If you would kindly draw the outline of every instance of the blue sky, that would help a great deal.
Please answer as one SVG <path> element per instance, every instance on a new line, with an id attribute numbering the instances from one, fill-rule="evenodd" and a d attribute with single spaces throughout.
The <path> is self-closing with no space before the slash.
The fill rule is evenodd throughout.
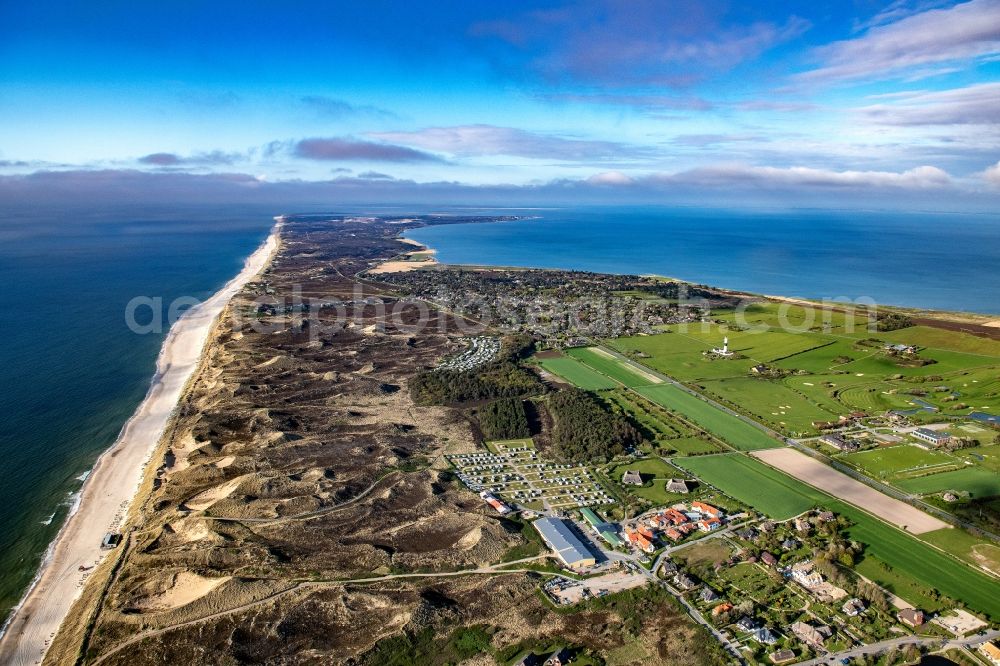
<path id="1" fill-rule="evenodd" d="M 408 192 L 518 192 L 521 198 L 583 197 L 598 200 L 694 201 L 701 195 L 741 193 L 749 200 L 842 201 L 848 192 L 865 205 L 882 202 L 990 207 L 1000 200 L 1000 0 L 789 3 L 673 0 L 665 1 L 358 3 L 312 2 L 40 2 L 0 4 L 0 181 L 8 191 L 38 182 L 85 188 L 116 182 L 231 187 L 233 183 L 288 195 L 298 186 L 311 197 L 348 188 L 358 196 L 406 198 Z"/>

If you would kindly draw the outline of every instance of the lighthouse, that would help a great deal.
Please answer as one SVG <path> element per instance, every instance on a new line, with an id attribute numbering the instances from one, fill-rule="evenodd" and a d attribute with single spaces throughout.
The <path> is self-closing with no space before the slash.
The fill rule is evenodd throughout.
<path id="1" fill-rule="evenodd" d="M 728 346 L 728 338 L 727 335 L 724 339 L 723 354 L 727 354 L 729 353 Z"/>

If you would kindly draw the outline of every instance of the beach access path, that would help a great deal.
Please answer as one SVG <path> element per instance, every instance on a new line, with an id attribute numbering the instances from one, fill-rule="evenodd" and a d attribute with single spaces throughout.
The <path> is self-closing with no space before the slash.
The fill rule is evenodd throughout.
<path id="1" fill-rule="evenodd" d="M 81 567 L 90 568 L 100 563 L 109 552 L 101 549 L 101 542 L 107 532 L 117 530 L 141 484 L 146 466 L 157 447 L 190 379 L 199 365 L 207 342 L 217 320 L 232 297 L 267 266 L 278 248 L 281 224 L 279 220 L 266 240 L 246 261 L 243 270 L 206 301 L 190 309 L 171 326 L 157 361 L 156 372 L 144 400 L 122 430 L 115 444 L 101 455 L 83 486 L 77 510 L 70 515 L 54 541 L 34 583 L 13 613 L 0 640 L 0 663 L 4 666 L 28 666 L 41 663 L 47 649 L 73 603 L 81 592 L 89 571 L 82 571 Z"/>

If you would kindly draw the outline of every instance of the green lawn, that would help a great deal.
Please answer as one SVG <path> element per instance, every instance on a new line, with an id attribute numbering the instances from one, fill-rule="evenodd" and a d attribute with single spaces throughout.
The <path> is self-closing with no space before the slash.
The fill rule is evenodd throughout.
<path id="1" fill-rule="evenodd" d="M 1000 495 L 1000 475 L 990 470 L 977 467 L 967 467 L 962 469 L 898 481 L 893 483 L 908 492 L 921 494 L 934 493 L 949 490 L 969 492 L 973 497 L 978 498 Z"/>
<path id="2" fill-rule="evenodd" d="M 614 388 L 619 385 L 607 377 L 575 359 L 570 357 L 564 357 L 537 359 L 540 366 L 546 370 L 585 390 L 597 390 Z"/>
<path id="3" fill-rule="evenodd" d="M 566 354 L 576 359 L 603 374 L 627 386 L 634 387 L 656 383 L 651 377 L 643 375 L 641 370 L 633 369 L 629 364 L 611 356 L 605 355 L 591 348 L 583 347 L 566 350 Z"/>
<path id="4" fill-rule="evenodd" d="M 781 444 L 759 429 L 672 384 L 657 385 L 637 388 L 637 392 L 656 403 L 679 413 L 706 430 L 726 441 L 737 449 L 744 450 L 756 450 L 780 446 Z"/>
<path id="5" fill-rule="evenodd" d="M 646 481 L 651 481 L 651 485 L 641 487 L 635 486 L 622 486 L 626 491 L 651 502 L 657 505 L 665 506 L 690 497 L 690 493 L 687 495 L 667 492 L 665 486 L 667 478 L 685 478 L 684 474 L 660 458 L 647 458 L 626 464 L 616 466 L 607 472 L 608 476 L 620 484 L 621 478 L 626 470 L 635 470 L 640 472 Z"/>

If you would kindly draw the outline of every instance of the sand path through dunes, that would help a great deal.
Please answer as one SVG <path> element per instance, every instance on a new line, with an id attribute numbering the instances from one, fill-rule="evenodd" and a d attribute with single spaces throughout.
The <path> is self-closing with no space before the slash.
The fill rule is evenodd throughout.
<path id="1" fill-rule="evenodd" d="M 26 666 L 38 663 L 44 655 L 49 641 L 56 632 L 82 588 L 85 574 L 78 567 L 98 564 L 107 553 L 99 548 L 104 534 L 119 528 L 118 522 L 131 502 L 142 480 L 144 469 L 162 436 L 187 383 L 198 366 L 209 336 L 221 312 L 239 290 L 266 267 L 279 245 L 280 220 L 268 238 L 247 260 L 242 271 L 209 299 L 187 311 L 170 329 L 157 362 L 156 372 L 146 397 L 123 429 L 114 445 L 101 455 L 84 485 L 78 510 L 69 517 L 56 538 L 35 582 L 11 617 L 0 640 L 0 665 Z"/>
<path id="2" fill-rule="evenodd" d="M 756 458 L 808 484 L 871 513 L 886 521 L 915 535 L 944 528 L 950 525 L 910 505 L 882 493 L 794 449 L 788 448 L 776 448 L 750 453 Z"/>

